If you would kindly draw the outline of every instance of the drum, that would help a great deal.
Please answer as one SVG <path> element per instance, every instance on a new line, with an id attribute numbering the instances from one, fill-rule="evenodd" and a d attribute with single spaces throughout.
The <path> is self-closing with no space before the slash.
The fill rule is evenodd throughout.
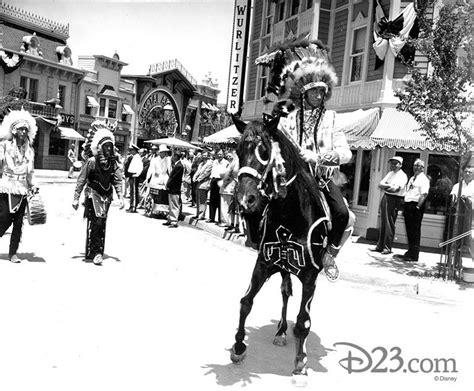
<path id="1" fill-rule="evenodd" d="M 30 225 L 37 225 L 46 223 L 46 211 L 42 200 L 38 193 L 28 197 L 27 215 L 28 221 Z"/>
<path id="2" fill-rule="evenodd" d="M 74 161 L 76 162 L 72 163 L 73 166 L 75 171 L 80 171 L 82 167 L 82 162 L 80 161 Z"/>

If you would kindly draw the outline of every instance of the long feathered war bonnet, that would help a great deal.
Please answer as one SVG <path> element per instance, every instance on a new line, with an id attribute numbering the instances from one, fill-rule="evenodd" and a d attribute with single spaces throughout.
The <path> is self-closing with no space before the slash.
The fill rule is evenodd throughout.
<path id="1" fill-rule="evenodd" d="M 17 129 L 25 125 L 28 129 L 28 137 L 30 144 L 32 144 L 37 132 L 37 128 L 36 121 L 28 111 L 22 109 L 12 111 L 4 117 L 3 121 L 0 127 L 0 140 L 11 140 Z"/>
<path id="2" fill-rule="evenodd" d="M 269 53 L 263 55 L 256 59 L 256 64 L 270 67 L 270 80 L 267 88 L 267 92 L 275 94 L 280 102 L 284 100 L 290 101 L 299 107 L 301 96 L 308 90 L 315 87 L 321 86 L 326 89 L 325 100 L 329 99 L 338 80 L 334 69 L 330 62 L 329 51 L 328 47 L 318 40 L 311 40 L 305 38 L 286 44 L 282 45 Z"/>
<path id="3" fill-rule="evenodd" d="M 102 128 L 97 130 L 94 135 L 91 142 L 90 148 L 93 155 L 95 157 L 98 153 L 103 144 L 109 142 L 115 145 L 114 141 L 114 137 L 111 131 L 107 130 L 109 129 Z"/>

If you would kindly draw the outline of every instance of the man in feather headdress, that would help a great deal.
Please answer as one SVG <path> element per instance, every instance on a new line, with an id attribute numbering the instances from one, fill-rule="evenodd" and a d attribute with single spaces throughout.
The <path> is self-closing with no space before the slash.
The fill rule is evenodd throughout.
<path id="1" fill-rule="evenodd" d="M 350 212 L 339 188 L 332 180 L 333 174 L 339 171 L 340 164 L 348 163 L 352 157 L 346 138 L 342 130 L 335 127 L 335 111 L 325 110 L 325 103 L 331 96 L 332 90 L 337 83 L 337 77 L 330 61 L 327 47 L 319 41 L 311 41 L 305 39 L 282 46 L 271 53 L 257 58 L 257 64 L 271 67 L 271 79 L 266 91 L 278 98 L 274 101 L 273 114 L 281 116 L 279 128 L 288 134 L 300 145 L 302 157 L 316 168 L 316 177 L 330 209 L 332 227 L 328 235 L 328 246 L 323 259 L 324 272 L 330 281 L 336 281 L 340 275 L 335 260 L 340 249 L 351 233 L 355 215 Z"/>
<path id="2" fill-rule="evenodd" d="M 32 146 L 37 130 L 36 122 L 28 112 L 22 109 L 10 112 L 4 119 L 0 129 L 0 160 L 3 171 L 0 181 L 0 237 L 13 224 L 9 250 L 9 260 L 14 263 L 22 261 L 17 257 L 17 252 L 22 233 L 23 218 L 27 204 L 27 196 L 38 189 L 33 184 L 34 160 L 34 150 Z"/>
<path id="3" fill-rule="evenodd" d="M 93 123 L 92 128 L 96 132 L 90 132 L 88 141 L 84 147 L 85 152 L 89 151 L 92 155 L 85 163 L 82 168 L 78 178 L 72 206 L 77 210 L 79 205 L 79 201 L 82 191 L 85 186 L 85 211 L 84 215 L 87 219 L 87 225 L 86 248 L 85 256 L 88 260 L 92 259 L 94 264 L 98 265 L 102 264 L 105 244 L 106 223 L 109 208 L 113 198 L 113 189 L 114 187 L 120 204 L 120 209 L 124 208 L 124 202 L 122 196 L 122 173 L 115 158 L 114 149 L 114 135 L 104 126 Z"/>

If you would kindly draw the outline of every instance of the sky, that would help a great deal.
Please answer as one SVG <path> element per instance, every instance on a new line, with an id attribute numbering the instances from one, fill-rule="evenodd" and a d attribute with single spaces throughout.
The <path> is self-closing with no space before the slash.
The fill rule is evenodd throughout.
<path id="1" fill-rule="evenodd" d="M 151 64 L 167 60 L 177 59 L 199 83 L 207 73 L 211 72 L 213 78 L 217 79 L 221 92 L 218 97 L 218 103 L 225 103 L 226 97 L 232 35 L 234 0 L 205 0 L 169 1 L 151 0 L 147 1 L 127 0 L 4 0 L 3 2 L 59 23 L 69 24 L 69 35 L 68 44 L 72 51 L 73 60 L 76 66 L 78 55 L 105 55 L 111 57 L 117 52 L 121 60 L 129 64 L 123 69 L 122 74 L 146 74 Z"/>

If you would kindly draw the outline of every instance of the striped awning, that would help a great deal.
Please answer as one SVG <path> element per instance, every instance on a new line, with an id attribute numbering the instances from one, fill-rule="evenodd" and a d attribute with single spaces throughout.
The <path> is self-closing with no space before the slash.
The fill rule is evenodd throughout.
<path id="1" fill-rule="evenodd" d="M 382 113 L 381 118 L 376 128 L 370 137 L 374 146 L 402 149 L 417 149 L 440 150 L 451 152 L 455 150 L 454 146 L 432 142 L 418 130 L 420 126 L 413 116 L 407 112 L 399 111 L 394 108 L 386 108 Z"/>
<path id="2" fill-rule="evenodd" d="M 61 136 L 59 136 L 63 139 L 74 140 L 84 140 L 85 138 L 74 129 L 73 128 L 63 127 L 59 126 L 58 128 L 60 132 Z"/>
<path id="3" fill-rule="evenodd" d="M 87 96 L 88 106 L 89 107 L 98 107 L 100 106 L 96 99 L 95 98 L 91 96 Z"/>
<path id="4" fill-rule="evenodd" d="M 345 135 L 348 143 L 351 148 L 356 148 L 373 149 L 373 143 L 370 137 L 376 128 L 379 121 L 379 108 L 370 108 L 372 109 L 364 110 L 360 109 L 352 112 L 340 113 L 336 113 L 335 120 L 335 128 L 341 129 Z"/>
<path id="5" fill-rule="evenodd" d="M 128 104 L 124 103 L 122 105 L 122 114 L 129 115 L 133 115 L 134 113 L 134 112 L 130 106 Z"/>

